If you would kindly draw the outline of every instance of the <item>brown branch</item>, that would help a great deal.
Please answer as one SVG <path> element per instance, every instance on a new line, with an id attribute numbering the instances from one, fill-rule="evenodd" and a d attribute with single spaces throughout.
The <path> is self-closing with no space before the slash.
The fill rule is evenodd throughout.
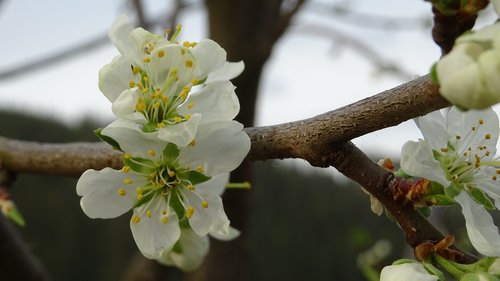
<path id="1" fill-rule="evenodd" d="M 149 22 L 147 21 L 145 16 L 143 7 L 142 2 L 141 0 L 132 0 L 132 6 L 133 6 L 137 16 L 138 26 L 145 28 L 143 29 L 148 29 L 149 27 Z"/>
<path id="2" fill-rule="evenodd" d="M 246 159 L 253 160 L 261 160 L 291 158 L 301 158 L 307 160 L 312 166 L 325 167 L 330 166 L 329 159 L 324 154 L 331 150 L 335 145 L 377 130 L 396 125 L 406 120 L 420 116 L 449 105 L 438 93 L 437 87 L 426 75 L 415 80 L 349 105 L 317 116 L 312 118 L 273 126 L 244 128 L 252 141 L 252 148 Z M 6 168 L 16 172 L 51 174 L 74 176 L 78 176 L 87 169 L 99 169 L 106 167 L 120 168 L 122 164 L 121 159 L 121 153 L 113 150 L 105 144 L 99 143 L 41 144 L 33 142 L 13 140 L 0 137 L 0 156 Z"/>
<path id="3" fill-rule="evenodd" d="M 273 42 L 275 42 L 283 35 L 290 25 L 291 20 L 300 9 L 301 7 L 305 2 L 305 0 L 298 0 L 296 4 L 288 11 L 282 15 L 280 17 L 278 21 L 275 26 L 276 26 L 273 39 Z"/>

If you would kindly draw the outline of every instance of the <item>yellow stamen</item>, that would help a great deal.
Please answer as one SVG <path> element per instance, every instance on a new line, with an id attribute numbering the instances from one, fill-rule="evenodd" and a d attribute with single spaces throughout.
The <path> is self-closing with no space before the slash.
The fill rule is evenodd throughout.
<path id="1" fill-rule="evenodd" d="M 152 59 L 148 56 L 147 56 L 142 60 L 146 63 L 149 63 L 151 60 Z"/>
<path id="2" fill-rule="evenodd" d="M 178 116 L 177 115 L 174 119 L 175 124 L 176 123 L 180 123 L 182 120 L 182 118 Z"/>
<path id="3" fill-rule="evenodd" d="M 182 57 L 185 53 L 185 50 L 183 49 L 181 49 L 181 55 Z"/>
<path id="4" fill-rule="evenodd" d="M 194 79 L 190 82 L 194 85 L 197 85 L 201 83 L 201 80 Z"/>
<path id="5" fill-rule="evenodd" d="M 136 190 L 137 195 L 138 194 L 142 194 L 143 190 L 143 188 L 141 187 L 137 187 Z"/>
<path id="6" fill-rule="evenodd" d="M 164 57 L 165 53 L 163 50 L 159 50 L 161 51 L 158 51 L 157 55 L 159 58 Z"/>
<path id="7" fill-rule="evenodd" d="M 491 139 L 491 135 L 492 134 L 488 133 L 485 135 L 485 139 L 489 139 L 487 140 Z"/>
<path id="8" fill-rule="evenodd" d="M 202 207 L 204 208 L 208 208 L 208 202 L 206 201 L 202 201 Z"/>
<path id="9" fill-rule="evenodd" d="M 192 184 L 188 184 L 190 185 L 187 185 L 188 190 L 192 191 L 196 189 L 195 188 Z"/>
<path id="10" fill-rule="evenodd" d="M 198 165 L 197 167 L 197 171 L 201 173 L 205 172 L 204 171 L 204 169 L 202 165 Z"/>
<path id="11" fill-rule="evenodd" d="M 136 215 L 133 215 L 132 218 L 132 223 L 136 224 L 139 223 L 140 219 L 140 217 Z"/>
<path id="12" fill-rule="evenodd" d="M 187 68 L 191 68 L 193 66 L 193 62 L 191 60 L 187 60 L 185 63 L 185 65 Z"/>
<path id="13" fill-rule="evenodd" d="M 131 184 L 133 181 L 131 179 L 127 178 L 126 178 L 122 181 L 126 184 Z"/>
<path id="14" fill-rule="evenodd" d="M 135 82 L 131 80 L 129 82 L 129 87 L 131 88 L 135 87 Z"/>
<path id="15" fill-rule="evenodd" d="M 440 150 L 445 153 L 448 152 L 448 148 L 441 148 Z"/>
<path id="16" fill-rule="evenodd" d="M 188 207 L 186 211 L 186 216 L 189 220 L 193 215 L 194 211 L 194 208 L 192 207 Z"/>
<path id="17" fill-rule="evenodd" d="M 191 146 L 191 147 L 196 145 L 196 141 L 194 139 L 187 145 L 190 146 Z"/>
<path id="18" fill-rule="evenodd" d="M 132 158 L 132 155 L 129 153 L 125 153 L 123 157 L 125 158 L 123 159 L 127 159 L 127 160 Z"/>
<path id="19" fill-rule="evenodd" d="M 167 224 L 168 222 L 168 216 L 163 216 L 161 219 L 161 220 L 163 224 Z"/>
<path id="20" fill-rule="evenodd" d="M 160 107 L 160 103 L 159 102 L 155 102 L 152 107 L 155 109 L 158 109 Z"/>
<path id="21" fill-rule="evenodd" d="M 136 75 L 140 72 L 140 68 L 137 66 L 132 66 L 132 71 L 134 75 Z"/>
<path id="22" fill-rule="evenodd" d="M 173 177 L 177 174 L 173 171 L 171 169 L 169 172 L 168 170 L 168 175 L 171 177 Z"/>
<path id="23" fill-rule="evenodd" d="M 125 196 L 127 193 L 125 189 L 124 188 L 120 188 L 118 191 L 118 194 L 121 196 Z"/>
<path id="24" fill-rule="evenodd" d="M 137 194 L 137 200 L 140 201 L 143 199 L 143 195 L 141 194 Z"/>
<path id="25" fill-rule="evenodd" d="M 479 119 L 479 124 L 482 124 L 480 125 L 484 124 L 484 120 L 483 119 Z"/>
<path id="26" fill-rule="evenodd" d="M 190 120 L 192 116 L 191 114 L 186 114 L 185 117 L 186 120 Z"/>
<path id="27" fill-rule="evenodd" d="M 151 218 L 152 214 L 150 210 L 147 210 L 146 212 L 146 216 L 149 218 Z"/>
<path id="28" fill-rule="evenodd" d="M 158 123 L 157 126 L 157 128 L 164 128 L 166 125 L 163 123 Z"/>
<path id="29" fill-rule="evenodd" d="M 124 173 L 128 173 L 130 169 L 130 167 L 125 165 L 125 166 L 122 167 L 122 172 Z"/>
<path id="30" fill-rule="evenodd" d="M 194 105 L 191 101 L 187 106 L 190 110 Z"/>
<path id="31" fill-rule="evenodd" d="M 155 156 L 156 154 L 155 150 L 152 149 L 148 151 L 148 154 L 151 156 Z"/>

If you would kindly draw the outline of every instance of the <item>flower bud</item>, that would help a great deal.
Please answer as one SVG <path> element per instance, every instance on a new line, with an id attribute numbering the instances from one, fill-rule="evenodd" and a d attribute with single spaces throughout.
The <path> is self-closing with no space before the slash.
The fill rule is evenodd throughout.
<path id="1" fill-rule="evenodd" d="M 439 280 L 438 276 L 433 275 L 428 272 L 421 263 L 406 263 L 402 264 L 394 265 L 384 267 L 381 272 L 380 281 L 399 281 L 403 280 L 410 281 L 435 281 Z"/>
<path id="2" fill-rule="evenodd" d="M 468 33 L 461 36 L 457 39 L 452 51 L 443 57 L 437 64 L 436 69 L 440 87 L 440 92 L 443 97 L 452 103 L 468 109 L 482 109 L 500 102 L 500 65 L 500 22 L 471 33 Z"/>
<path id="3" fill-rule="evenodd" d="M 464 274 L 460 277 L 459 281 L 499 281 L 500 279 L 486 272 L 472 272 Z"/>

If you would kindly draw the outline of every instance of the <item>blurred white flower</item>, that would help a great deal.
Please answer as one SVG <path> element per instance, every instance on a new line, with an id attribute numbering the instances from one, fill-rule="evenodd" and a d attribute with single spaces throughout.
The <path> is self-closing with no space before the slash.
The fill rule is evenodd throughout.
<path id="1" fill-rule="evenodd" d="M 425 139 L 418 142 L 409 141 L 403 146 L 401 160 L 401 167 L 404 172 L 412 176 L 425 178 L 443 185 L 447 194 L 460 204 L 465 218 L 467 231 L 472 244 L 481 254 L 488 256 L 500 256 L 500 236 L 497 228 L 485 207 L 500 209 L 500 183 L 498 177 L 500 173 L 500 162 L 495 158 L 496 148 L 499 131 L 499 124 L 497 114 L 490 108 L 481 111 L 471 110 L 464 112 L 453 106 L 445 119 L 439 111 L 434 112 L 415 120 Z M 494 200 L 494 206 L 485 194 Z"/>
<path id="2" fill-rule="evenodd" d="M 403 281 L 401 280 L 410 281 L 435 281 L 439 280 L 438 276 L 433 275 L 428 272 L 421 263 L 402 263 L 404 264 L 393 265 L 387 266 L 383 268 L 381 274 L 380 281 Z"/>

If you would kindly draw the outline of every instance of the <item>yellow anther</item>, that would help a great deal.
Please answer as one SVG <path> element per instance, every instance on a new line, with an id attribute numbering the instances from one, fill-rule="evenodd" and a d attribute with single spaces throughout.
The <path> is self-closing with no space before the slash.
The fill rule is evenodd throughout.
<path id="1" fill-rule="evenodd" d="M 161 96 L 161 98 L 163 101 L 163 102 L 167 103 L 169 99 L 169 97 L 167 96 Z"/>
<path id="2" fill-rule="evenodd" d="M 135 87 L 135 81 L 130 80 L 129 83 L 129 87 L 131 88 Z"/>
<path id="3" fill-rule="evenodd" d="M 445 153 L 448 152 L 448 148 L 441 148 L 440 150 Z"/>
<path id="4" fill-rule="evenodd" d="M 480 125 L 484 124 L 484 120 L 483 119 L 479 119 L 479 123 Z"/>
<path id="5" fill-rule="evenodd" d="M 497 180 L 497 176 L 492 176 L 492 180 L 496 181 Z"/>
<path id="6" fill-rule="evenodd" d="M 461 136 L 457 135 L 456 138 L 458 140 L 462 139 L 461 138 Z"/>
<path id="7" fill-rule="evenodd" d="M 140 72 L 140 68 L 137 66 L 132 66 L 132 71 L 134 75 L 138 74 Z"/>
<path id="8" fill-rule="evenodd" d="M 143 195 L 141 194 L 137 194 L 137 197 L 136 197 L 138 201 L 141 201 L 143 199 Z"/>
<path id="9" fill-rule="evenodd" d="M 500 170 L 498 168 L 496 171 L 496 174 L 500 174 Z"/>
<path id="10" fill-rule="evenodd" d="M 476 127 L 473 127 L 471 128 L 473 132 L 474 131 L 476 130 Z"/>
<path id="11" fill-rule="evenodd" d="M 194 79 L 191 81 L 192 85 L 199 85 L 201 82 L 201 80 L 195 79 Z"/>
<path id="12" fill-rule="evenodd" d="M 170 170 L 169 172 L 168 170 L 168 175 L 171 177 L 173 177 L 177 174 L 172 170 Z"/>
<path id="13" fill-rule="evenodd" d="M 161 219 L 161 220 L 163 224 L 167 224 L 169 220 L 168 221 L 168 216 L 163 216 Z"/>
<path id="14" fill-rule="evenodd" d="M 158 51 L 157 55 L 159 58 L 164 57 L 165 53 L 163 50 L 159 50 L 161 51 Z"/>
<path id="15" fill-rule="evenodd" d="M 141 218 L 137 215 L 133 215 L 132 218 L 132 223 L 136 224 L 139 223 L 140 219 Z"/>
<path id="16" fill-rule="evenodd" d="M 187 106 L 190 110 L 194 105 L 191 101 Z"/>
<path id="17" fill-rule="evenodd" d="M 146 216 L 149 218 L 151 218 L 152 214 L 153 213 L 149 210 L 146 211 Z"/>
<path id="18" fill-rule="evenodd" d="M 190 47 L 191 45 L 188 41 L 184 41 L 182 45 L 185 47 Z"/>
<path id="19" fill-rule="evenodd" d="M 127 193 L 125 189 L 124 188 L 120 188 L 119 190 L 118 188 L 118 194 L 121 196 L 125 196 Z"/>
<path id="20" fill-rule="evenodd" d="M 144 87 L 142 83 L 140 82 L 135 85 L 141 90 L 143 90 Z"/>
<path id="21" fill-rule="evenodd" d="M 186 216 L 189 220 L 193 215 L 194 211 L 194 208 L 192 207 L 188 207 L 186 211 Z"/>
<path id="22" fill-rule="evenodd" d="M 205 172 L 204 171 L 204 169 L 202 165 L 198 165 L 197 167 L 197 171 L 201 173 Z"/>
<path id="23" fill-rule="evenodd" d="M 147 57 L 144 57 L 143 61 L 146 63 L 148 63 L 152 60 L 151 59 L 149 56 L 145 56 Z"/>
<path id="24" fill-rule="evenodd" d="M 143 77 L 145 83 L 149 83 L 149 78 L 146 76 Z"/>
<path id="25" fill-rule="evenodd" d="M 165 210 L 163 210 L 161 211 L 162 215 L 166 215 L 167 213 L 167 211 Z"/>
<path id="26" fill-rule="evenodd" d="M 137 187 L 136 190 L 137 195 L 138 194 L 142 194 L 143 190 L 143 188 L 141 187 Z"/>
<path id="27" fill-rule="evenodd" d="M 208 208 L 208 202 L 204 200 L 204 202 L 203 200 L 201 204 L 203 208 Z"/>
<path id="28" fill-rule="evenodd" d="M 186 120 L 190 120 L 192 116 L 191 114 L 186 114 L 185 117 Z"/>
<path id="29" fill-rule="evenodd" d="M 160 103 L 159 102 L 155 102 L 152 107 L 155 109 L 158 109 L 160 107 Z"/>
<path id="30" fill-rule="evenodd" d="M 164 128 L 166 125 L 162 122 L 163 123 L 158 123 L 157 126 L 157 128 Z"/>
<path id="31" fill-rule="evenodd" d="M 187 186 L 188 190 L 192 191 L 196 190 L 195 189 L 194 185 L 190 184 L 188 185 Z"/>
<path id="32" fill-rule="evenodd" d="M 185 53 L 185 50 L 183 49 L 181 49 L 181 55 L 182 57 Z"/>
<path id="33" fill-rule="evenodd" d="M 194 47 L 198 44 L 196 42 L 191 42 L 190 47 Z"/>
<path id="34" fill-rule="evenodd" d="M 132 155 L 130 153 L 126 153 L 123 155 L 124 159 L 128 159 L 127 160 L 132 158 Z"/>
<path id="35" fill-rule="evenodd" d="M 492 134 L 488 133 L 485 135 L 485 139 L 489 139 L 487 140 L 491 139 L 491 135 Z"/>
<path id="36" fill-rule="evenodd" d="M 169 28 L 165 29 L 165 37 L 168 37 L 169 33 L 170 35 L 171 30 L 172 29 Z"/>
<path id="37" fill-rule="evenodd" d="M 144 88 L 140 91 L 144 94 L 146 94 L 147 93 L 149 89 L 148 88 Z"/>
<path id="38" fill-rule="evenodd" d="M 151 156 L 155 156 L 156 154 L 155 150 L 152 149 L 148 151 L 148 154 Z"/>
<path id="39" fill-rule="evenodd" d="M 122 181 L 126 184 L 131 184 L 133 181 L 131 179 L 127 178 L 126 178 Z"/>
<path id="40" fill-rule="evenodd" d="M 128 173 L 130 169 L 130 167 L 125 165 L 124 165 L 121 170 L 122 170 L 123 173 Z"/>
<path id="41" fill-rule="evenodd" d="M 146 105 L 142 102 L 138 102 L 136 106 L 136 111 L 140 111 L 139 112 L 145 111 L 146 107 Z"/>
<path id="42" fill-rule="evenodd" d="M 177 115 L 174 119 L 175 124 L 176 123 L 180 123 L 182 120 L 182 118 L 178 116 Z"/>
<path id="43" fill-rule="evenodd" d="M 194 139 L 187 145 L 190 146 L 191 146 L 191 147 L 196 145 L 196 141 Z"/>

